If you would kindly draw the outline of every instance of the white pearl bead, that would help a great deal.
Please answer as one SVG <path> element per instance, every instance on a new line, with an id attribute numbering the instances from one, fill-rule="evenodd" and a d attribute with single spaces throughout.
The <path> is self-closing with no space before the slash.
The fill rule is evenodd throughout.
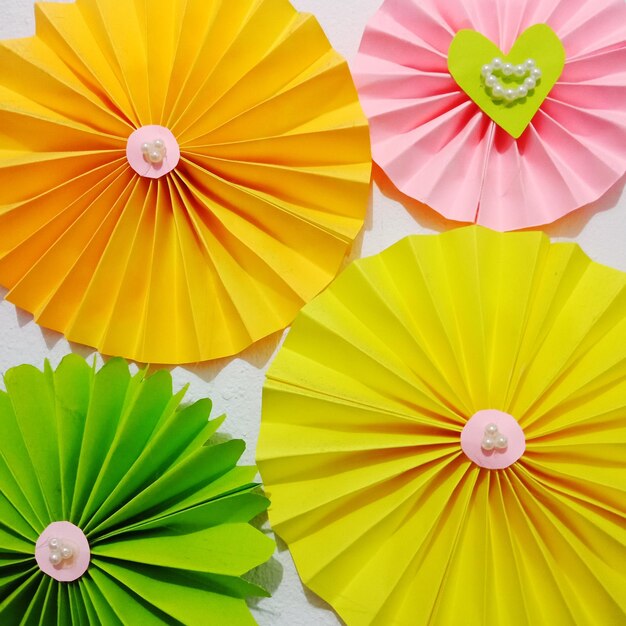
<path id="1" fill-rule="evenodd" d="M 495 436 L 498 432 L 498 426 L 494 423 L 489 423 L 485 428 L 485 434 L 489 436 Z"/>
<path id="2" fill-rule="evenodd" d="M 481 73 L 486 89 L 490 90 L 493 99 L 499 101 L 504 99 L 507 104 L 513 103 L 528 97 L 530 91 L 535 89 L 542 75 L 541 70 L 537 67 L 534 59 L 528 59 L 522 63 L 518 64 L 505 63 L 502 59 L 496 57 L 489 63 L 481 66 Z M 503 83 L 497 74 L 503 75 L 507 77 L 512 76 L 523 81 L 514 83 L 507 81 Z"/>
<path id="3" fill-rule="evenodd" d="M 165 145 L 163 141 L 160 139 L 156 139 L 153 143 L 153 147 L 157 150 L 161 150 L 164 149 Z"/>
<path id="4" fill-rule="evenodd" d="M 73 555 L 73 551 L 71 547 L 67 545 L 65 545 L 61 548 L 60 553 L 63 560 L 67 560 L 71 559 Z"/>
<path id="5" fill-rule="evenodd" d="M 50 552 L 49 558 L 50 562 L 54 565 L 56 565 L 60 564 L 62 560 L 62 556 L 60 552 L 58 550 L 54 550 Z"/>
<path id="6" fill-rule="evenodd" d="M 495 440 L 494 444 L 497 449 L 502 449 L 506 448 L 508 444 L 508 440 L 505 436 L 501 435 L 499 435 Z"/>
<path id="7" fill-rule="evenodd" d="M 507 88 L 504 92 L 504 98 L 507 102 L 511 102 L 516 99 L 517 94 L 517 90 L 512 88 Z"/>
<path id="8" fill-rule="evenodd" d="M 143 143 L 141 147 L 141 151 L 145 154 L 149 152 L 151 147 L 149 143 Z"/>
<path id="9" fill-rule="evenodd" d="M 159 151 L 153 150 L 148 153 L 148 157 L 150 161 L 151 162 L 157 164 L 155 163 L 160 163 L 163 159 L 162 155 Z"/>
<path id="10" fill-rule="evenodd" d="M 498 84 L 493 87 L 492 92 L 492 97 L 497 100 L 502 99 L 504 96 L 504 89 Z"/>
<path id="11" fill-rule="evenodd" d="M 486 450 L 490 450 L 494 449 L 496 443 L 494 438 L 489 437 L 485 437 L 482 442 L 481 447 Z"/>
<path id="12" fill-rule="evenodd" d="M 58 550 L 60 546 L 60 542 L 58 538 L 52 538 L 48 541 L 48 545 L 50 549 L 51 550 Z"/>
<path id="13" fill-rule="evenodd" d="M 482 66 L 481 71 L 482 76 L 486 79 L 492 74 L 493 70 L 493 66 L 490 64 L 486 64 Z"/>

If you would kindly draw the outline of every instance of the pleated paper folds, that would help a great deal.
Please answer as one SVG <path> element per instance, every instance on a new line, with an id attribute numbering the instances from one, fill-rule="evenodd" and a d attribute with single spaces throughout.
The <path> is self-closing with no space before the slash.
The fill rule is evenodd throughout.
<path id="1" fill-rule="evenodd" d="M 132 376 L 125 361 L 114 358 L 97 372 L 77 356 L 70 355 L 54 370 L 47 363 L 43 372 L 26 365 L 9 370 L 5 376 L 6 392 L 0 391 L 0 623 L 4 626 L 39 624 L 49 626 L 201 624 L 209 626 L 251 626 L 255 624 L 244 599 L 268 593 L 241 576 L 267 560 L 273 552 L 273 542 L 247 522 L 267 508 L 268 500 L 254 491 L 256 468 L 236 465 L 245 447 L 243 441 L 208 442 L 224 418 L 208 420 L 212 402 L 201 400 L 182 408 L 183 391 L 173 395 L 171 375 L 162 371 L 146 378 L 144 371 Z M 51 568 L 52 538 L 73 547 L 73 557 Z M 87 567 L 82 576 L 69 582 L 60 581 L 60 575 L 75 568 L 82 559 Z M 89 544 L 72 543 L 72 524 Z"/>
<path id="2" fill-rule="evenodd" d="M 386 0 L 367 26 L 353 69 L 363 106 L 371 125 L 373 158 L 402 193 L 430 206 L 448 219 L 481 224 L 499 230 L 512 230 L 550 223 L 599 198 L 626 173 L 626 9 L 623 0 L 492 0 Z M 522 135 L 517 140 L 493 122 L 457 84 L 448 68 L 448 51 L 455 36 L 462 30 L 474 30 L 490 39 L 506 56 L 524 30 L 537 24 L 548 24 L 562 42 L 566 55 L 564 71 Z M 480 67 L 492 58 L 477 58 L 476 83 L 480 85 Z"/>
<path id="3" fill-rule="evenodd" d="M 287 0 L 79 0 L 74 4 L 37 4 L 37 36 L 0 44 L 0 283 L 9 289 L 8 299 L 33 314 L 38 323 L 105 352 L 145 362 L 174 363 L 194 362 L 234 354 L 256 340 L 288 325 L 301 306 L 332 280 L 365 218 L 371 164 L 368 130 L 347 65 L 332 48 L 313 16 L 297 13 Z M 133 171 L 126 158 L 127 139 L 137 129 L 157 125 L 170 130 L 178 143 L 182 157 L 174 171 L 156 180 Z"/>
<path id="4" fill-rule="evenodd" d="M 450 626 L 618 625 L 626 620 L 626 274 L 594 263 L 573 243 L 552 244 L 542 233 L 499 233 L 470 226 L 441 235 L 408 237 L 379 255 L 352 263 L 330 288 L 303 309 L 269 371 L 264 393 L 262 427 L 257 459 L 270 501 L 270 522 L 289 547 L 304 583 L 330 603 L 349 625 Z M 507 469 L 489 470 L 472 463 L 462 450 L 459 435 L 472 416 L 490 408 L 514 416 L 526 437 L 526 453 Z"/>

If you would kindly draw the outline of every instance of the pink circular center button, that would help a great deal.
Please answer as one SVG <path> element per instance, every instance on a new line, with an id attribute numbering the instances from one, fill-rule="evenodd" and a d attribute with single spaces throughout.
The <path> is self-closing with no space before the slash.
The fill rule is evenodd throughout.
<path id="1" fill-rule="evenodd" d="M 461 433 L 461 448 L 468 458 L 479 466 L 488 469 L 503 469 L 509 467 L 521 458 L 526 448 L 526 441 L 524 433 L 516 419 L 509 414 L 498 410 L 491 409 L 478 411 L 467 422 Z"/>
<path id="2" fill-rule="evenodd" d="M 177 141 L 172 133 L 168 128 L 157 125 L 148 125 L 135 130 L 127 140 L 126 154 L 129 163 L 139 176 L 155 179 L 160 178 L 175 169 L 180 159 L 180 149 Z"/>
<path id="3" fill-rule="evenodd" d="M 56 580 L 62 582 L 70 582 L 78 579 L 87 571 L 90 561 L 90 550 L 88 541 L 82 530 L 70 522 L 64 521 L 51 523 L 42 533 L 36 543 L 35 556 L 37 563 L 42 571 Z"/>

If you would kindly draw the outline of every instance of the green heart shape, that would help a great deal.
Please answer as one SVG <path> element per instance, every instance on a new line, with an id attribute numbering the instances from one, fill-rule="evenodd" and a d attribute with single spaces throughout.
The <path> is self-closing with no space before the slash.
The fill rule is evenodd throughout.
<path id="1" fill-rule="evenodd" d="M 566 56 L 564 46 L 554 31 L 547 24 L 537 24 L 524 31 L 517 40 L 507 56 L 499 48 L 483 35 L 473 30 L 462 30 L 458 32 L 451 43 L 448 54 L 448 67 L 452 76 L 463 91 L 499 126 L 515 138 L 521 136 L 562 74 Z M 523 63 L 530 58 L 534 59 L 542 74 L 541 79 L 525 99 L 512 103 L 494 100 L 486 87 L 481 75 L 481 67 L 497 57 L 515 65 Z"/>

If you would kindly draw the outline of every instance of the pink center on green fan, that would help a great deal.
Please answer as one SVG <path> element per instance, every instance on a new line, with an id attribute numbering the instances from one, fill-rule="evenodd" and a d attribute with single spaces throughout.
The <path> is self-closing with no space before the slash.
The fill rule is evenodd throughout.
<path id="1" fill-rule="evenodd" d="M 88 541 L 82 530 L 70 522 L 62 521 L 50 524 L 42 533 L 36 543 L 35 556 L 39 568 L 46 574 L 60 582 L 69 582 L 77 580 L 87 571 L 90 561 L 90 549 Z"/>

